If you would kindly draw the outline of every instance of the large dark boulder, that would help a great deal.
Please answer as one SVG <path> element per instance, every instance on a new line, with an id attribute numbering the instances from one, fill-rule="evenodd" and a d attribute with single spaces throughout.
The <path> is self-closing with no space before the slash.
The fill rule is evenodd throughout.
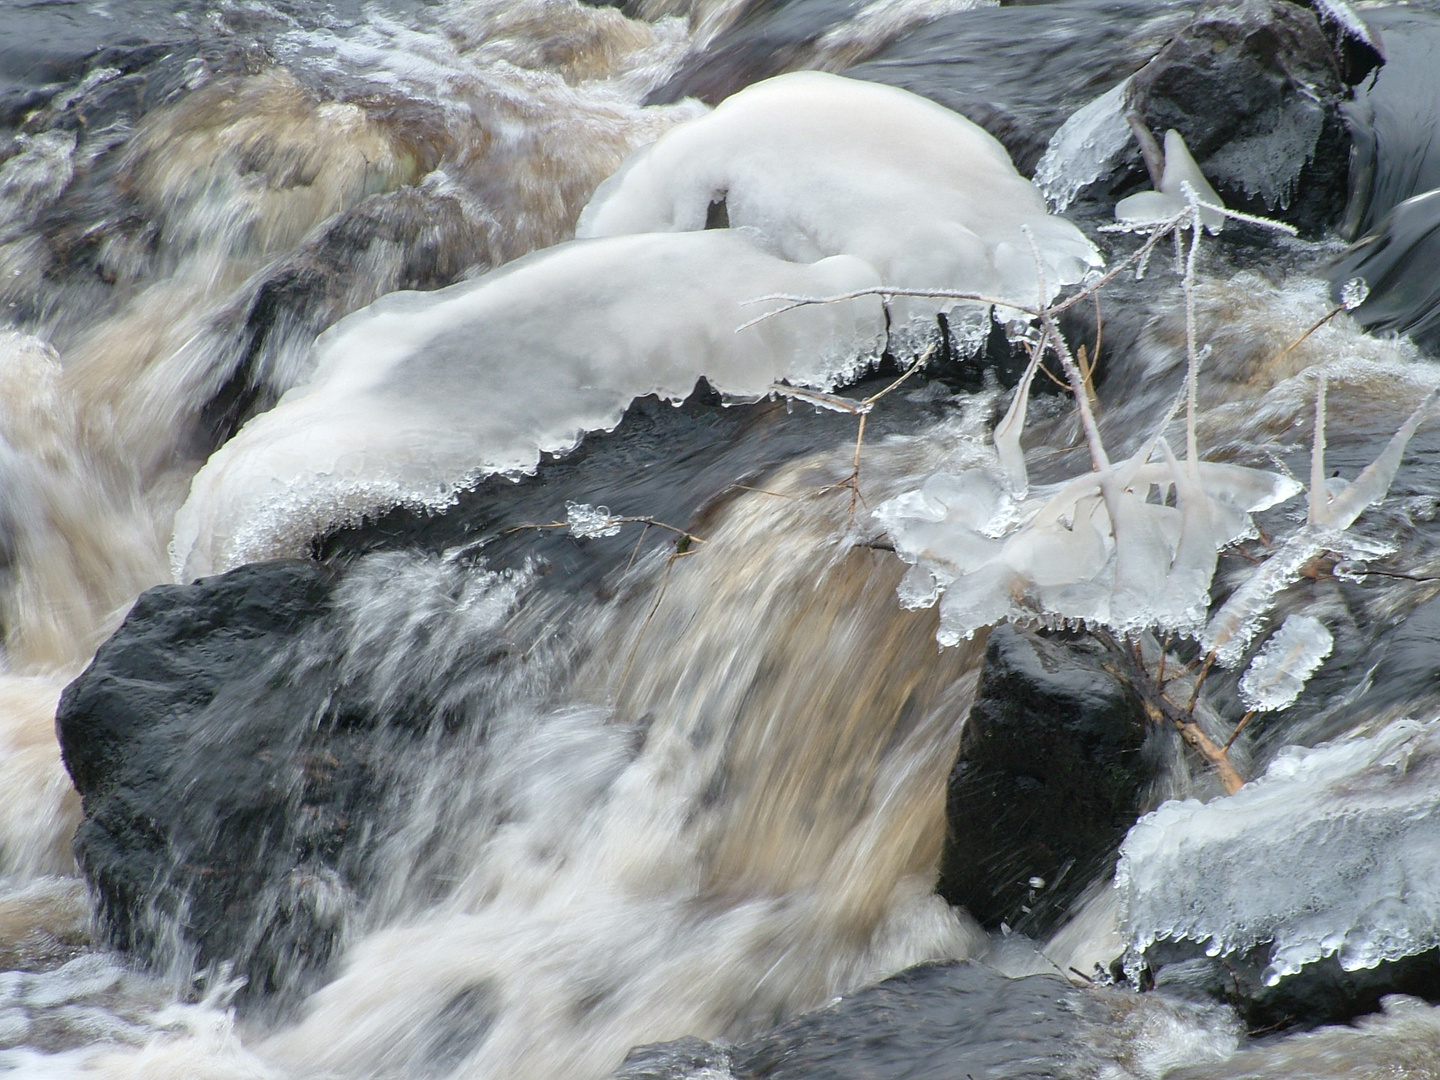
<path id="1" fill-rule="evenodd" d="M 948 824 L 939 891 L 949 902 L 966 907 L 987 928 L 1007 926 L 1039 937 L 1055 927 L 1088 884 L 1113 870 L 1120 842 L 1137 817 L 1158 764 L 1145 749 L 1150 728 L 1139 699 L 1124 680 L 1109 671 L 1104 648 L 1083 638 L 1054 639 L 1006 625 L 992 630 L 978 694 L 949 783 L 946 810 Z"/>
<path id="2" fill-rule="evenodd" d="M 281 659 L 295 636 L 322 613 L 334 574 L 319 566 L 289 562 L 252 566 L 190 585 L 157 587 L 142 595 L 120 628 L 62 697 L 56 725 L 66 766 L 83 799 L 84 819 L 74 840 L 77 858 L 99 901 L 99 920 L 109 942 L 160 965 L 204 965 L 229 960 L 251 981 L 250 992 L 274 991 L 297 968 L 322 967 L 340 929 L 345 884 L 337 876 L 337 860 L 367 772 L 364 757 L 342 733 L 317 731 L 304 721 L 309 710 L 292 700 Z"/>
<path id="3" fill-rule="evenodd" d="M 635 1048 L 613 1080 L 685 1080 L 718 1074 L 748 1080 L 932 1080 L 1064 1077 L 1084 1023 L 1097 1007 L 1057 974 L 1009 979 L 975 962 L 961 962 L 919 965 L 822 1010 L 803 1015 L 762 1036 L 734 1047 L 692 1039 Z"/>
<path id="4" fill-rule="evenodd" d="M 1341 107 L 1349 94 L 1335 53 L 1313 10 L 1284 0 L 1206 0 L 1190 25 L 1131 80 L 1128 104 L 1153 131 L 1179 130 L 1206 176 L 1231 207 L 1282 218 L 1309 234 L 1318 234 L 1341 216 L 1347 196 L 1350 142 Z"/>

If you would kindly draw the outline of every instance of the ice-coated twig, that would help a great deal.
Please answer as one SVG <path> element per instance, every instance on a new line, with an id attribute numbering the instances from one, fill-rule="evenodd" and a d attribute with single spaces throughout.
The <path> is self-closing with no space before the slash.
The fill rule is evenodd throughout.
<path id="1" fill-rule="evenodd" d="M 1323 374 L 1318 380 L 1316 397 L 1310 473 L 1310 489 L 1308 493 L 1307 524 L 1322 525 L 1330 521 L 1329 502 L 1325 472 L 1325 451 L 1326 447 L 1325 416 L 1327 381 Z"/>
<path id="2" fill-rule="evenodd" d="M 1226 666 L 1232 666 L 1240 659 L 1279 592 L 1295 579 L 1306 564 L 1325 551 L 1345 550 L 1348 545 L 1343 533 L 1367 507 L 1384 500 L 1409 440 L 1440 401 L 1440 387 L 1429 392 L 1372 464 L 1367 467 L 1354 482 L 1328 503 L 1324 523 L 1309 522 L 1284 542 L 1250 578 L 1237 588 L 1209 621 L 1201 641 Z M 1312 491 L 1312 508 L 1323 498 L 1323 465 L 1319 496 Z M 1323 411 L 1317 415 L 1323 429 Z"/>

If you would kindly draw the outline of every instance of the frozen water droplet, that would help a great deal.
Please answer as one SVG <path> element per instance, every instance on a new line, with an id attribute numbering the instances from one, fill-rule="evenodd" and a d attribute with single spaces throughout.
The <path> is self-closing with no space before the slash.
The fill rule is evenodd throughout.
<path id="1" fill-rule="evenodd" d="M 580 538 L 597 538 L 613 536 L 619 533 L 624 522 L 621 518 L 612 517 L 608 507 L 566 502 L 566 521 L 571 535 Z"/>
<path id="2" fill-rule="evenodd" d="M 1354 310 L 1363 304 L 1368 297 L 1370 290 L 1365 278 L 1355 277 L 1345 282 L 1340 293 L 1341 304 L 1345 310 Z"/>

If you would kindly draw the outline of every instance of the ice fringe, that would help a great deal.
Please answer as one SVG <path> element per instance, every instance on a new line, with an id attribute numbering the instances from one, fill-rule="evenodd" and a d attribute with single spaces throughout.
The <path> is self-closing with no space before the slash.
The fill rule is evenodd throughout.
<path id="1" fill-rule="evenodd" d="M 1440 944 L 1440 875 L 1434 854 L 1440 841 L 1440 723 L 1401 719 L 1371 737 L 1343 739 L 1317 748 L 1292 748 L 1279 754 L 1265 774 L 1232 796 L 1202 804 L 1195 800 L 1168 802 L 1139 821 L 1122 843 L 1116 877 L 1128 970 L 1138 974 L 1147 950 L 1159 940 L 1193 940 L 1212 956 L 1238 954 L 1271 942 L 1265 982 L 1270 985 L 1331 954 L 1350 972 L 1421 953 Z"/>

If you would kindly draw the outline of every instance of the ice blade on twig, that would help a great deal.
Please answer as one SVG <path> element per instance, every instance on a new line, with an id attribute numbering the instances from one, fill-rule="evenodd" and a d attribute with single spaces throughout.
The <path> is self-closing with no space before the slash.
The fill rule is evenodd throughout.
<path id="1" fill-rule="evenodd" d="M 1339 529 L 1347 528 L 1367 507 L 1382 500 L 1386 495 L 1398 469 L 1406 446 L 1417 429 L 1431 415 L 1440 399 L 1440 387 L 1430 391 L 1397 432 L 1374 462 L 1329 503 L 1329 523 Z"/>
<path id="2" fill-rule="evenodd" d="M 1292 615 L 1287 617 L 1280 629 L 1267 641 L 1242 678 L 1239 687 L 1242 698 L 1247 707 L 1256 711 L 1272 711 L 1286 708 L 1296 700 L 1310 677 L 1333 649 L 1333 637 L 1320 621 L 1311 616 Z"/>

